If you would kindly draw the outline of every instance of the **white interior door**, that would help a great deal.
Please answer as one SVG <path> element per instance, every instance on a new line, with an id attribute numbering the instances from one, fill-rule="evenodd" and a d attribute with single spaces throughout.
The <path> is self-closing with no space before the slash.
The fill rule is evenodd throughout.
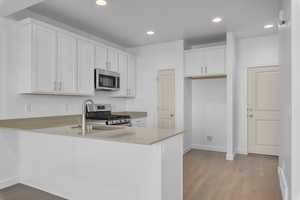
<path id="1" fill-rule="evenodd" d="M 174 68 L 169 70 L 160 70 L 158 76 L 158 128 L 163 128 L 167 129 L 171 128 L 175 128 L 175 72 Z"/>
<path id="2" fill-rule="evenodd" d="M 248 152 L 253 153 L 271 155 L 278 155 L 279 153 L 279 117 L 280 110 L 279 109 L 279 78 L 280 74 L 278 65 L 273 67 L 266 67 L 252 68 L 248 70 L 248 105 L 247 109 L 248 121 Z"/>

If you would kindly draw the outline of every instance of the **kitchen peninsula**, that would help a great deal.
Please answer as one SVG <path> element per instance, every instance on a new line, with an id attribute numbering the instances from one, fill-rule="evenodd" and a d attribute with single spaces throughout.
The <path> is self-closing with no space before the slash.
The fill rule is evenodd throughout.
<path id="1" fill-rule="evenodd" d="M 65 123 L 62 122 L 63 117 L 53 118 L 36 119 L 40 121 L 37 126 L 31 125 L 20 120 L 13 123 L 6 121 L 0 121 L 0 134 L 16 134 L 18 139 L 18 158 L 19 182 L 57 195 L 67 199 L 78 200 L 86 199 L 93 200 L 103 199 L 108 200 L 124 199 L 137 200 L 182 200 L 182 157 L 183 153 L 182 144 L 182 131 L 165 129 L 125 127 L 121 128 L 95 130 L 89 133 L 84 137 L 80 135 L 80 129 L 72 117 L 65 117 Z M 53 122 L 47 125 L 43 125 L 46 119 Z M 56 120 L 61 122 L 55 125 Z M 26 123 L 26 127 L 21 125 Z M 15 124 L 13 128 L 11 124 Z"/>

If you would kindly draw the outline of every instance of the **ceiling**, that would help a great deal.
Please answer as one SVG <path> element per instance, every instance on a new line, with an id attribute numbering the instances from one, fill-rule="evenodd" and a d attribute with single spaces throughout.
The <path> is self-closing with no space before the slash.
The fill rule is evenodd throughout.
<path id="1" fill-rule="evenodd" d="M 273 29 L 264 30 L 263 25 L 270 23 L 275 23 L 279 10 L 280 0 L 107 0 L 108 4 L 104 7 L 97 7 L 94 0 L 47 0 L 29 8 L 30 11 L 37 13 L 103 38 L 104 39 L 118 44 L 125 47 L 130 47 L 182 39 L 186 40 L 190 44 L 195 44 L 220 41 L 225 39 L 225 35 L 227 31 L 232 31 L 237 32 L 242 36 L 252 36 L 273 33 Z M 225 20 L 218 24 L 212 24 L 211 19 L 217 16 L 221 17 Z M 153 30 L 157 33 L 152 36 L 145 35 L 147 30 Z"/>
<path id="2" fill-rule="evenodd" d="M 0 16 L 3 17 L 10 15 L 18 11 L 43 1 L 44 0 L 0 0 Z"/>

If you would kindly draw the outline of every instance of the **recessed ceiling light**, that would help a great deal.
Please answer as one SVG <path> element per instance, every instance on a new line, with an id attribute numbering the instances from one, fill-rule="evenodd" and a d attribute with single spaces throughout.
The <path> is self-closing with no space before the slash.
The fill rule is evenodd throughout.
<path id="1" fill-rule="evenodd" d="M 214 23 L 218 23 L 222 22 L 223 19 L 219 17 L 216 17 L 212 19 L 213 24 Z"/>
<path id="2" fill-rule="evenodd" d="M 274 27 L 274 25 L 272 24 L 268 24 L 264 26 L 265 29 L 269 29 Z"/>
<path id="3" fill-rule="evenodd" d="M 97 0 L 96 3 L 96 5 L 101 6 L 106 6 L 107 5 L 107 1 L 105 0 Z"/>
<path id="4" fill-rule="evenodd" d="M 147 31 L 146 34 L 149 35 L 154 35 L 156 33 L 153 31 Z"/>

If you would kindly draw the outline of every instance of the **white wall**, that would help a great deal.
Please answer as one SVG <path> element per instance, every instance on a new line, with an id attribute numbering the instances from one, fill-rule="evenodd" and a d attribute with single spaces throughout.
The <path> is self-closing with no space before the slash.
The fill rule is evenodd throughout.
<path id="1" fill-rule="evenodd" d="M 281 72 L 281 101 L 280 124 L 280 147 L 279 168 L 281 172 L 281 176 L 279 176 L 283 186 L 282 190 L 282 194 L 291 197 L 291 138 L 291 115 L 290 111 L 291 107 L 291 26 L 284 26 L 279 29 L 279 58 L 281 69 L 280 74 Z M 290 0 L 284 0 L 282 6 L 288 17 L 288 22 L 290 19 L 290 9 L 291 4 Z M 282 200 L 288 200 L 287 198 Z"/>
<path id="2" fill-rule="evenodd" d="M 16 182 L 16 178 L 18 175 L 18 168 L 17 170 L 18 162 L 18 139 L 17 134 L 6 131 L 0 129 L 0 189 L 5 187 Z M 5 105 L 3 99 L 4 101 L 5 78 L 4 64 L 5 62 L 5 40 L 4 35 L 5 25 L 5 21 L 0 18 L 0 119 L 3 114 L 3 110 Z"/>
<path id="3" fill-rule="evenodd" d="M 96 96 L 92 97 L 47 96 L 33 95 L 23 95 L 17 94 L 18 82 L 17 72 L 18 74 L 18 68 L 21 64 L 17 56 L 18 45 L 17 32 L 18 27 L 14 21 L 6 21 L 8 24 L 4 34 L 4 38 L 5 44 L 1 43 L 4 47 L 5 51 L 3 56 L 5 57 L 4 62 L 1 66 L 1 76 L 5 78 L 1 80 L 4 81 L 0 98 L 2 103 L 1 118 L 15 118 L 34 117 L 47 116 L 64 115 L 77 114 L 81 113 L 81 104 L 85 99 L 90 98 L 94 99 L 95 102 L 102 103 L 109 103 L 113 104 L 113 111 L 122 111 L 126 110 L 126 99 L 116 99 L 109 97 L 113 94 L 109 92 L 96 92 Z M 31 105 L 31 111 L 25 108 Z"/>
<path id="4" fill-rule="evenodd" d="M 188 78 L 185 78 L 184 81 L 184 128 L 185 132 L 184 137 L 184 152 L 187 152 L 191 150 L 192 140 L 192 131 L 193 117 L 192 113 L 193 105 L 192 107 L 193 102 L 192 93 L 192 79 Z"/>
<path id="5" fill-rule="evenodd" d="M 193 80 L 192 83 L 192 148 L 226 152 L 226 129 L 227 125 L 226 114 L 227 107 L 226 92 L 226 79 L 209 79 L 207 80 Z M 211 141 L 207 138 L 209 136 L 213 137 Z"/>
<path id="6" fill-rule="evenodd" d="M 237 134 L 235 139 L 237 142 L 236 151 L 240 153 L 247 153 L 247 149 L 246 114 L 246 109 L 247 103 L 246 99 L 247 95 L 246 79 L 247 69 L 251 67 L 279 65 L 278 54 L 278 37 L 277 33 L 272 35 L 258 37 L 244 38 L 238 39 L 237 46 L 237 73 L 235 83 L 236 85 L 235 90 L 235 99 L 234 100 L 236 109 L 234 114 L 235 116 L 234 128 Z"/>
<path id="7" fill-rule="evenodd" d="M 291 183 L 291 200 L 299 200 L 300 198 L 300 155 L 299 157 L 300 147 L 299 143 L 300 139 L 300 91 L 300 78 L 299 80 L 300 72 L 300 25 L 300 4 L 299 0 L 292 0 L 290 5 L 287 3 L 291 10 L 291 43 L 291 52 L 290 56 L 287 51 L 283 53 L 291 60 L 291 70 L 288 78 L 292 78 L 287 80 L 291 80 L 291 106 L 288 110 L 291 114 L 291 131 L 290 146 L 288 142 L 285 145 L 285 152 L 291 147 L 291 154 L 286 154 L 285 160 L 291 164 L 291 171 L 286 170 L 289 175 L 290 173 Z M 286 67 L 290 67 L 287 63 Z"/>
<path id="8" fill-rule="evenodd" d="M 136 99 L 130 100 L 128 102 L 128 110 L 144 111 L 148 112 L 147 127 L 157 127 L 157 77 L 159 69 L 167 69 L 174 68 L 176 76 L 176 109 L 175 113 L 176 121 L 176 128 L 183 129 L 184 127 L 184 91 L 183 56 L 184 46 L 183 41 L 175 41 L 166 43 L 144 46 L 133 49 L 130 51 L 135 51 L 137 58 L 137 95 Z"/>

